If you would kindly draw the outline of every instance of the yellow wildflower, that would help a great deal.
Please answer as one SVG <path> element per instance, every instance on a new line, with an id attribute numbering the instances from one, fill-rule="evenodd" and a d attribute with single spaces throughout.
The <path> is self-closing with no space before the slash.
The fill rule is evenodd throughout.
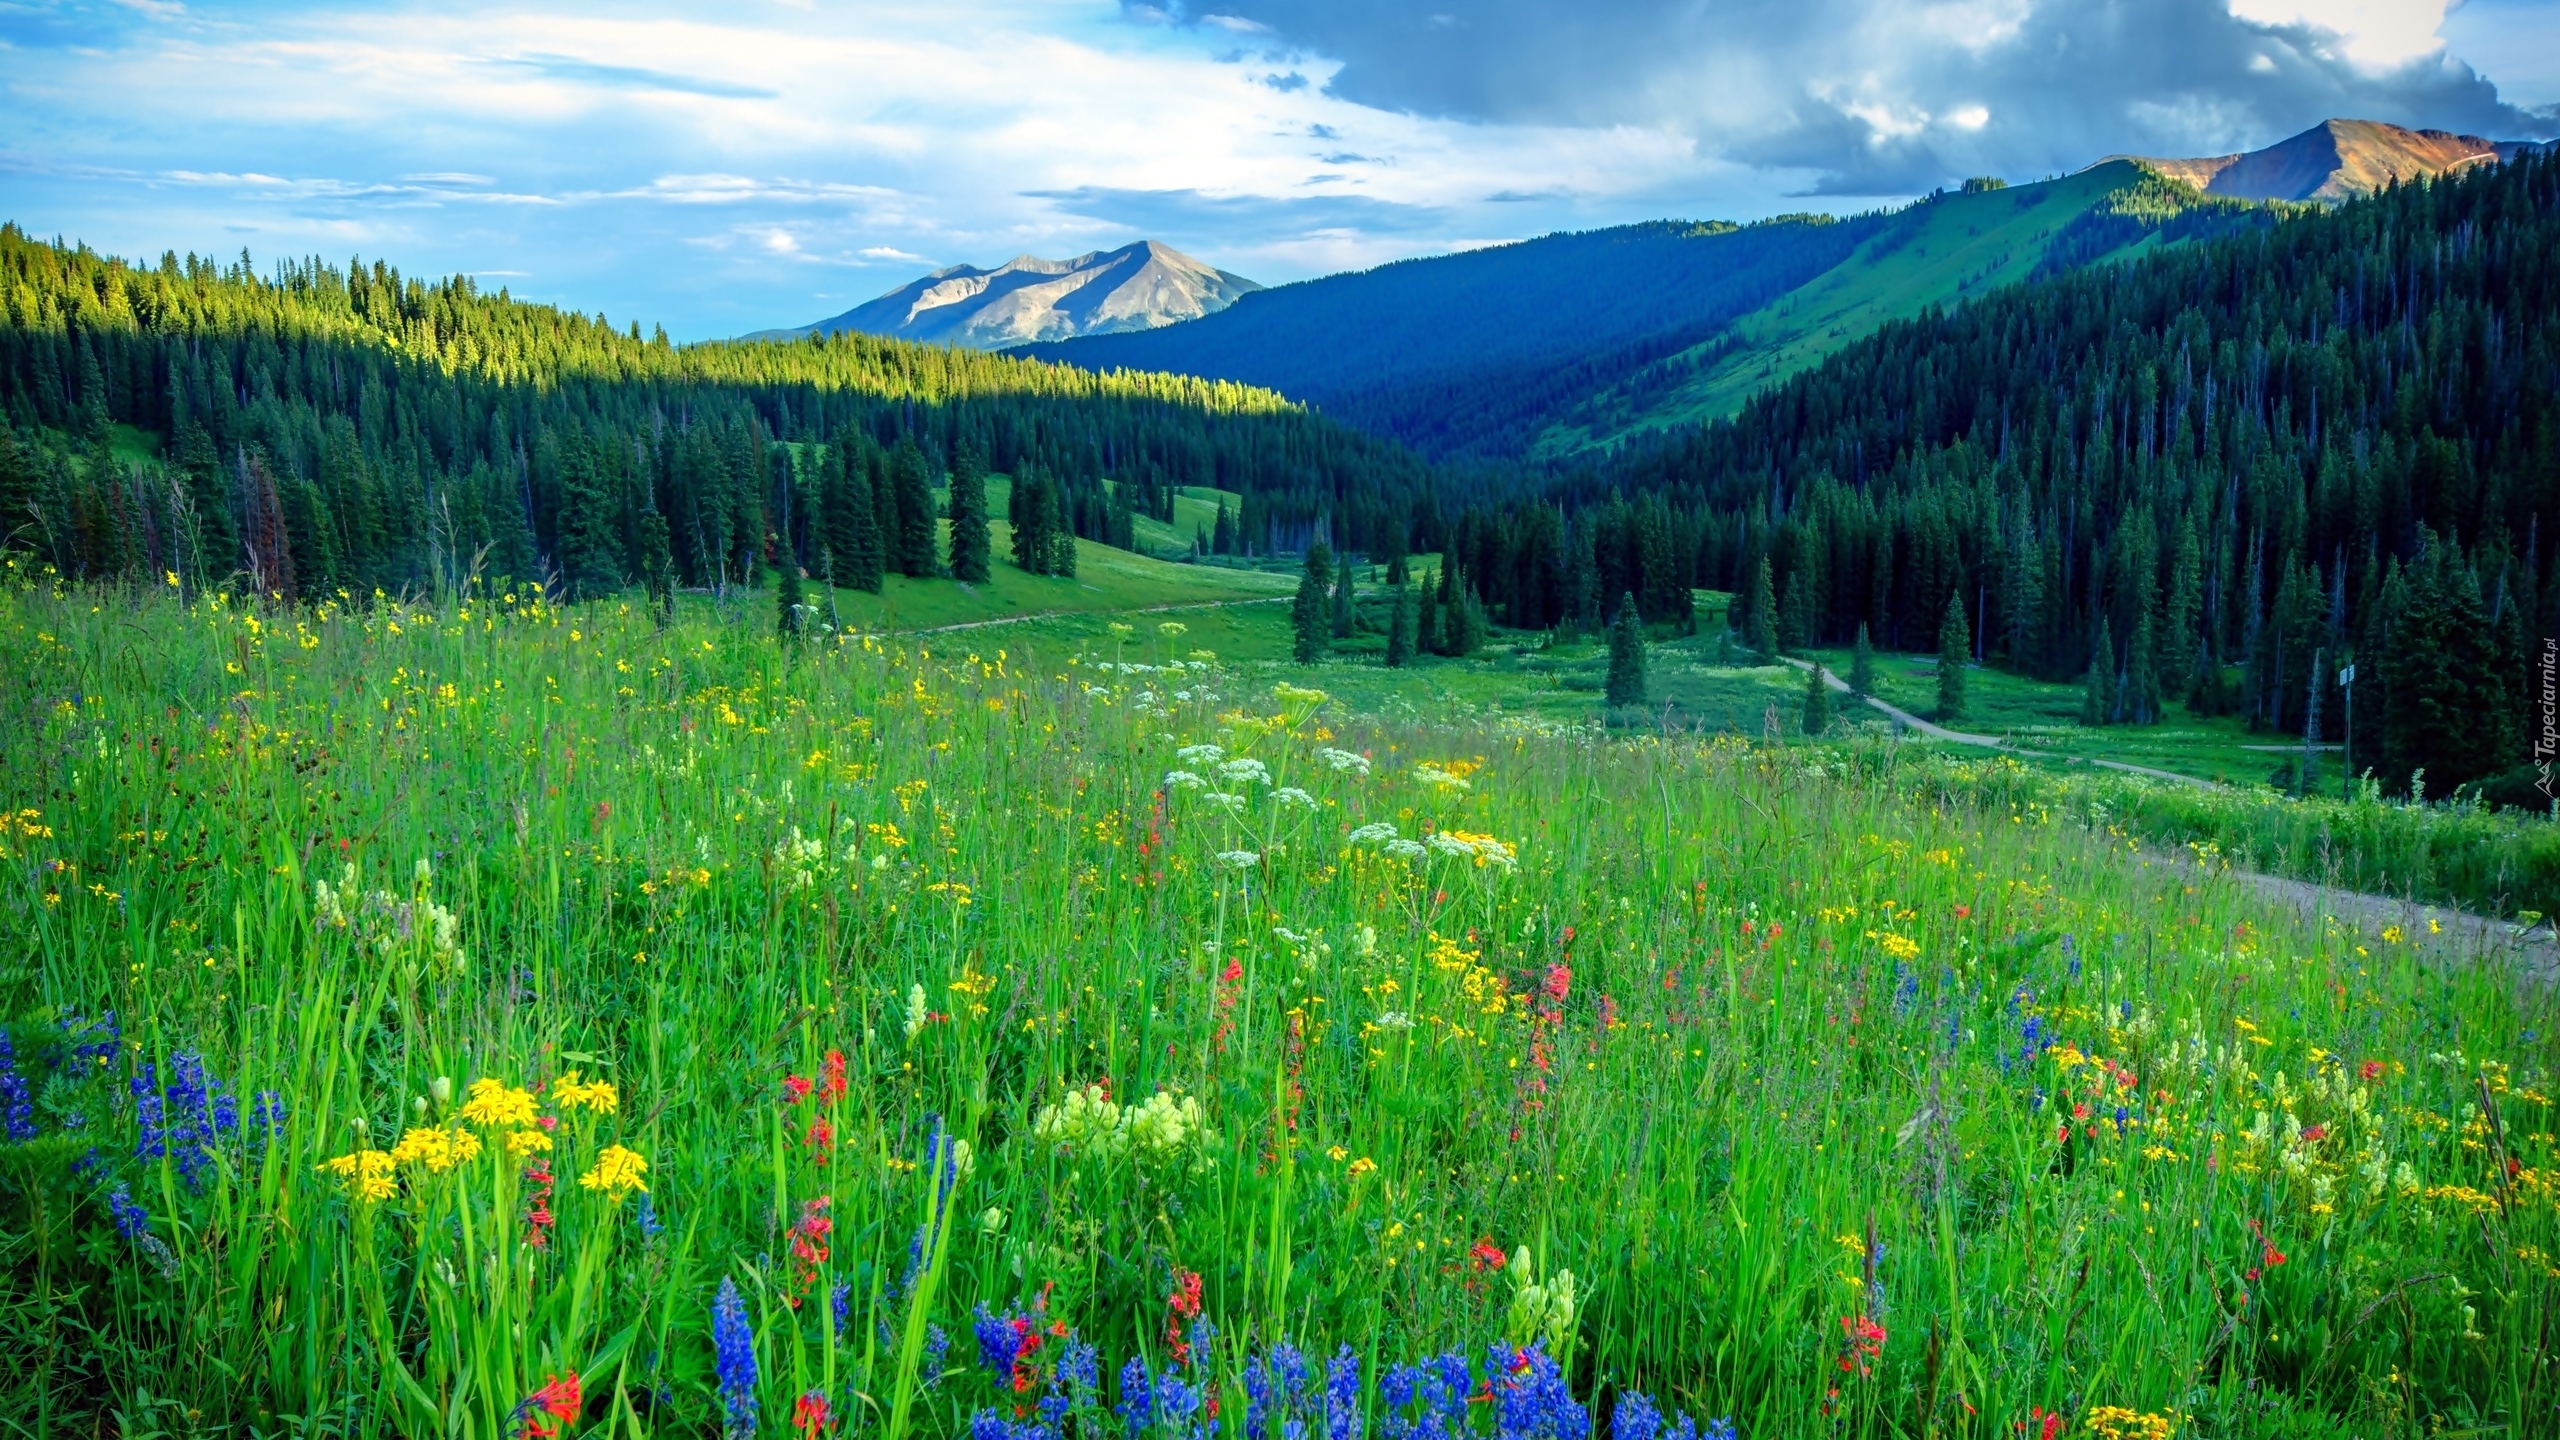
<path id="1" fill-rule="evenodd" d="M 588 1109 L 600 1114 L 612 1114 L 618 1112 L 618 1093 L 614 1085 L 601 1079 L 581 1084 L 579 1072 L 573 1070 L 564 1075 L 553 1088 L 554 1104 L 563 1112 Z"/>
<path id="2" fill-rule="evenodd" d="M 482 1147 L 479 1138 L 469 1131 L 458 1127 L 414 1127 L 408 1130 L 389 1153 L 394 1164 L 421 1164 L 431 1173 L 442 1174 L 477 1157 Z"/>
<path id="3" fill-rule="evenodd" d="M 344 1180 L 349 1198 L 369 1202 L 390 1198 L 397 1190 L 392 1175 L 395 1167 L 392 1156 L 388 1152 L 367 1148 L 350 1154 L 333 1158 L 314 1168 L 337 1176 Z"/>
<path id="4" fill-rule="evenodd" d="M 493 1078 L 484 1077 L 473 1082 L 468 1090 L 469 1098 L 462 1110 L 463 1118 L 486 1129 L 531 1125 L 535 1118 L 535 1101 L 528 1091 L 511 1087 Z"/>
<path id="5" fill-rule="evenodd" d="M 552 1147 L 551 1137 L 541 1130 L 528 1128 L 510 1131 L 506 1138 L 506 1147 L 510 1155 L 519 1158 L 536 1152 L 549 1151 Z"/>
<path id="6" fill-rule="evenodd" d="M 646 1192 L 647 1187 L 642 1178 L 648 1163 L 636 1153 L 620 1145 L 613 1145 L 605 1148 L 599 1155 L 595 1165 L 578 1178 L 581 1187 L 603 1193 L 609 1200 L 619 1201 L 632 1191 Z"/>

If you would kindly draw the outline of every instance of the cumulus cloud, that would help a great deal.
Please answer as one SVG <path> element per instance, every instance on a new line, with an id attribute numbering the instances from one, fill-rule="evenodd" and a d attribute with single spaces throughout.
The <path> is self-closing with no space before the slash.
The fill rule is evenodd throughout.
<path id="1" fill-rule="evenodd" d="M 2554 134 L 2555 116 L 2506 103 L 2490 80 L 2441 45 L 2445 0 L 1621 0 L 1483 0 L 1454 17 L 1446 0 L 1221 0 L 1221 7 L 1338 64 L 1329 93 L 1375 108 L 1496 123 L 1663 127 L 1746 164 L 1811 170 L 1823 192 L 1903 195 L 1971 172 L 2031 175 L 2076 168 L 2106 153 L 2212 154 L 2264 145 L 2334 115 L 2458 129 L 2504 138 Z"/>

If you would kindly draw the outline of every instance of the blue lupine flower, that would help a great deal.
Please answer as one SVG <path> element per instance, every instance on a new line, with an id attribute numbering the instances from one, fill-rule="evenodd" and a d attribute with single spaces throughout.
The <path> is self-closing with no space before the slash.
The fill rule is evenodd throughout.
<path id="1" fill-rule="evenodd" d="M 830 1308 L 834 1332 L 840 1339 L 845 1333 L 849 1323 L 850 1301 L 853 1284 L 848 1280 L 838 1280 L 832 1288 L 830 1295 Z"/>
<path id="2" fill-rule="evenodd" d="M 937 1387 L 946 1370 L 950 1336 L 940 1325 L 927 1323 L 921 1368 L 925 1387 L 929 1392 Z"/>
<path id="3" fill-rule="evenodd" d="M 1895 1018 L 1906 1018 L 1915 1006 L 1919 988 L 1919 983 L 1916 971 L 1909 970 L 1898 960 L 1895 965 L 1897 983 L 1892 1008 Z"/>
<path id="4" fill-rule="evenodd" d="M 1488 1349 L 1488 1377 L 1495 1404 L 1496 1429 L 1500 1440 L 1584 1440 L 1589 1428 L 1587 1411 L 1574 1400 L 1557 1364 L 1538 1343 L 1519 1350 L 1498 1343 Z"/>
<path id="5" fill-rule="evenodd" d="M 1728 1416 L 1718 1418 L 1710 1422 L 1701 1435 L 1700 1440 L 1738 1440 L 1738 1433 L 1735 1422 Z"/>
<path id="6" fill-rule="evenodd" d="M 253 1099 L 250 1115 L 251 1123 L 259 1133 L 262 1143 L 271 1143 L 278 1138 L 288 1118 L 287 1107 L 279 1093 L 272 1090 L 259 1091 Z M 642 1196 L 644 1212 L 646 1208 L 647 1194 L 644 1190 Z"/>
<path id="7" fill-rule="evenodd" d="M 1000 1379 L 1011 1376 L 1018 1343 L 1016 1331 L 1008 1317 L 996 1315 L 981 1304 L 975 1308 L 973 1328 L 979 1351 L 982 1366 Z"/>
<path id="8" fill-rule="evenodd" d="M 1097 1348 L 1084 1342 L 1071 1332 L 1057 1366 L 1057 1377 L 1068 1385 L 1078 1404 L 1090 1404 L 1099 1387 L 1099 1356 Z"/>
<path id="9" fill-rule="evenodd" d="M 925 1265 L 925 1227 L 920 1225 L 911 1235 L 907 1265 L 899 1280 L 890 1291 L 888 1297 L 892 1304 L 900 1303 L 913 1292 Z"/>
<path id="10" fill-rule="evenodd" d="M 644 1241 L 653 1241 L 663 1232 L 664 1226 L 656 1215 L 653 1198 L 648 1191 L 643 1190 L 639 1193 L 635 1214 L 635 1221 Z"/>
<path id="11" fill-rule="evenodd" d="M 1380 1378 L 1380 1394 L 1385 1414 L 1383 1426 L 1384 1440 L 1450 1440 L 1466 1432 L 1465 1414 L 1470 1376 L 1468 1364 L 1462 1352 L 1452 1351 L 1417 1364 L 1391 1366 Z M 1419 1407 L 1412 1415 L 1403 1412 L 1414 1405 Z"/>
<path id="12" fill-rule="evenodd" d="M 1147 1367 L 1141 1358 L 1132 1356 L 1126 1363 L 1119 1374 L 1120 1400 L 1117 1411 L 1132 1438 L 1141 1435 L 1154 1419 L 1154 1395 Z"/>
<path id="13" fill-rule="evenodd" d="M 1356 1440 L 1360 1418 L 1360 1362 L 1348 1344 L 1343 1344 L 1327 1364 L 1324 1403 L 1327 1440 Z"/>
<path id="14" fill-rule="evenodd" d="M 140 1250 L 164 1279 L 175 1280 L 180 1272 L 176 1256 L 153 1230 L 148 1212 L 133 1200 L 126 1186 L 118 1182 L 105 1197 L 112 1221 L 120 1233 Z"/>
<path id="15" fill-rule="evenodd" d="M 1662 1417 L 1650 1399 L 1642 1393 L 1630 1391 L 1622 1394 L 1612 1412 L 1611 1428 L 1612 1440 L 1654 1440 L 1662 1424 Z"/>
<path id="16" fill-rule="evenodd" d="M 1156 1409 L 1167 1429 L 1177 1437 L 1193 1434 L 1195 1417 L 1201 1414 L 1205 1397 L 1205 1389 L 1185 1383 L 1175 1367 L 1170 1367 L 1158 1380 L 1156 1390 Z"/>
<path id="17" fill-rule="evenodd" d="M 121 1034 L 113 1010 L 88 1019 L 66 1017 L 57 1023 L 68 1044 L 66 1059 L 70 1067 L 84 1075 L 101 1062 L 113 1058 L 121 1042 Z"/>
<path id="18" fill-rule="evenodd" d="M 2067 960 L 2068 972 L 2071 978 L 2075 980 L 2079 978 L 2082 968 L 2081 959 L 2078 952 L 2075 939 L 2072 935 L 2066 934 L 2062 939 L 2062 946 Z"/>
<path id="19" fill-rule="evenodd" d="M 2129 1115 L 2127 1107 L 2119 1105 L 2114 1109 L 2113 1122 L 2120 1135 L 2127 1127 Z"/>
<path id="20" fill-rule="evenodd" d="M 10 1037 L 5 1029 L 0 1029 L 0 1135 L 13 1143 L 25 1143 L 35 1138 L 29 1087 L 17 1067 Z"/>
<path id="21" fill-rule="evenodd" d="M 753 1337 L 742 1300 L 732 1278 L 724 1277 L 715 1301 L 713 1331 L 719 1387 L 725 1415 L 724 1432 L 733 1440 L 750 1440 L 756 1430 L 756 1399 L 757 1367 Z"/>

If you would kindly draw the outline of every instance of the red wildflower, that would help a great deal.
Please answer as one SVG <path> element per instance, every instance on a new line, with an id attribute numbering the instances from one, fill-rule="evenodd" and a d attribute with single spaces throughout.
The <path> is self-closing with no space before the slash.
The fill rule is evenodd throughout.
<path id="1" fill-rule="evenodd" d="M 791 1423 L 806 1437 L 812 1437 L 833 1425 L 828 1401 L 820 1391 L 812 1390 L 801 1394 L 796 1400 Z"/>
<path id="2" fill-rule="evenodd" d="M 1886 1331 L 1862 1313 L 1855 1317 L 1842 1316 L 1840 1321 L 1844 1334 L 1844 1345 L 1838 1360 L 1839 1369 L 1864 1378 L 1872 1374 L 1869 1362 L 1878 1357 L 1887 1336 Z"/>
<path id="3" fill-rule="evenodd" d="M 1568 997 L 1571 981 L 1571 971 L 1569 966 L 1559 963 L 1549 966 L 1542 984 L 1542 992 L 1547 998 L 1560 1003 Z"/>
<path id="4" fill-rule="evenodd" d="M 789 1236 L 794 1292 L 786 1296 L 786 1302 L 795 1309 L 815 1283 L 819 1269 L 829 1258 L 828 1236 L 832 1233 L 832 1221 L 828 1213 L 831 1197 L 822 1195 L 805 1201 Z"/>
<path id="5" fill-rule="evenodd" d="M 841 1050 L 831 1048 L 825 1053 L 824 1060 L 823 1076 L 818 1092 L 821 1099 L 832 1100 L 840 1098 L 848 1092 L 848 1087 L 845 1058 Z"/>
<path id="6" fill-rule="evenodd" d="M 783 1079 L 784 1103 L 795 1105 L 804 1100 L 814 1088 L 813 1081 L 793 1073 Z"/>
<path id="7" fill-rule="evenodd" d="M 546 1159 L 537 1155 L 527 1163 L 522 1173 L 526 1186 L 525 1219 L 528 1231 L 527 1243 L 538 1249 L 546 1249 L 554 1219 L 549 1203 L 553 1193 L 553 1177 Z"/>
<path id="8" fill-rule="evenodd" d="M 2325 1125 L 2319 1124 L 2314 1124 L 2302 1130 L 2302 1139 L 2307 1142 L 2316 1142 L 2324 1138 L 2327 1133 Z"/>
<path id="9" fill-rule="evenodd" d="M 1957 919 L 1969 919 L 1971 911 L 1970 905 L 1959 904 L 1954 907 L 1954 913 Z"/>
<path id="10" fill-rule="evenodd" d="M 2047 1411 L 2039 1406 L 2031 1408 L 2030 1420 L 2014 1423 L 2013 1429 L 2023 1432 L 2027 1432 L 2031 1423 L 2034 1427 L 2035 1440 L 2056 1440 L 2063 1432 L 2064 1418 L 2060 1413 Z"/>
<path id="11" fill-rule="evenodd" d="M 554 1376 L 517 1407 L 516 1418 L 522 1427 L 520 1434 L 528 1440 L 546 1439 L 558 1433 L 560 1423 L 575 1420 L 581 1414 L 583 1407 L 580 1376 L 574 1371 L 564 1377 Z"/>
<path id="12" fill-rule="evenodd" d="M 2374 1082 L 2381 1078 L 2384 1072 L 2383 1062 L 2369 1059 L 2361 1063 L 2358 1068 L 2359 1078 L 2366 1082 Z"/>
<path id="13" fill-rule="evenodd" d="M 831 1124 L 822 1117 L 811 1121 L 804 1134 L 804 1144 L 814 1152 L 815 1159 L 821 1163 L 826 1160 L 835 1138 Z"/>
<path id="14" fill-rule="evenodd" d="M 1495 1244 L 1490 1235 L 1479 1239 L 1467 1252 L 1471 1264 L 1479 1272 L 1498 1270 L 1507 1265 L 1508 1257 L 1502 1248 Z"/>
<path id="15" fill-rule="evenodd" d="M 1166 1302 L 1165 1342 L 1176 1364 L 1190 1364 L 1192 1357 L 1185 1324 L 1200 1315 L 1202 1306 L 1202 1279 L 1197 1271 L 1177 1271 L 1174 1288 Z"/>

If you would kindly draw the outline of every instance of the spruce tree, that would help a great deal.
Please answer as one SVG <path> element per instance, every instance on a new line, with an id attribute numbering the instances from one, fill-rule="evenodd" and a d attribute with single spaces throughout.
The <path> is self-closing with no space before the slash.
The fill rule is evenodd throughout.
<path id="1" fill-rule="evenodd" d="M 1346 564 L 1341 566 L 1333 584 L 1330 622 L 1332 638 L 1339 640 L 1349 638 L 1354 634 L 1356 614 L 1353 591 L 1354 581 L 1352 567 Z"/>
<path id="2" fill-rule="evenodd" d="M 1295 660 L 1302 664 L 1311 663 L 1324 654 L 1330 643 L 1330 623 L 1326 605 L 1331 569 L 1330 550 L 1319 538 L 1308 549 L 1292 609 Z"/>
<path id="3" fill-rule="evenodd" d="M 1415 587 L 1415 603 L 1417 614 L 1414 649 L 1416 655 L 1441 653 L 1440 607 L 1437 599 L 1438 581 L 1436 572 L 1432 580 Z"/>
<path id="4" fill-rule="evenodd" d="M 1748 611 L 1746 644 L 1766 661 L 1774 660 L 1779 652 L 1775 626 L 1776 603 L 1771 565 L 1767 556 L 1763 555 L 1758 562 Z"/>
<path id="5" fill-rule="evenodd" d="M 2131 723 L 2145 726 L 2159 720 L 2160 690 L 2154 653 L 2152 617 L 2146 613 L 2137 622 L 2129 649 L 2125 701 L 2126 719 Z"/>
<path id="6" fill-rule="evenodd" d="M 1073 500 L 1063 483 L 1049 486 L 1049 514 L 1046 524 L 1049 546 L 1049 554 L 1046 574 L 1069 579 L 1076 575 L 1078 564 L 1077 533 L 1072 523 L 1069 508 Z"/>
<path id="7" fill-rule="evenodd" d="M 1415 653 L 1416 631 L 1416 606 L 1411 585 L 1396 586 L 1396 600 L 1387 640 L 1385 662 L 1388 667 L 1401 667 L 1408 663 Z"/>
<path id="8" fill-rule="evenodd" d="M 1824 681 L 1824 670 L 1817 659 L 1807 672 L 1807 688 L 1803 706 L 1803 730 L 1808 737 L 1819 737 L 1828 731 L 1831 718 L 1828 686 Z"/>
<path id="9" fill-rule="evenodd" d="M 832 553 L 822 554 L 822 570 L 821 581 L 825 598 L 824 609 L 824 621 L 830 634 L 842 633 L 843 626 L 838 606 L 837 587 L 834 576 L 834 565 Z"/>
<path id="10" fill-rule="evenodd" d="M 1013 484 L 1012 523 L 1013 560 L 1019 568 L 1036 575 L 1049 573 L 1055 550 L 1053 528 L 1054 504 L 1047 481 L 1035 471 L 1026 469 L 1017 473 Z"/>
<path id="11" fill-rule="evenodd" d="M 802 609 L 804 594 L 799 568 L 786 545 L 779 559 L 779 580 L 776 588 L 777 602 L 777 633 L 787 641 L 796 641 L 802 630 Z"/>
<path id="12" fill-rule="evenodd" d="M 892 547 L 895 567 L 900 573 L 920 579 L 936 574 L 936 516 L 926 459 L 912 438 L 901 438 L 890 459 L 891 484 L 897 521 Z"/>
<path id="13" fill-rule="evenodd" d="M 1646 703 L 1647 675 L 1644 629 L 1632 591 L 1622 593 L 1622 603 L 1610 628 L 1610 660 L 1606 682 L 1605 700 L 1611 708 L 1638 707 Z"/>
<path id="14" fill-rule="evenodd" d="M 960 448 L 951 478 L 949 568 L 953 579 L 968 583 L 985 583 L 990 577 L 990 526 L 983 469 L 973 446 L 965 444 Z"/>
<path id="15" fill-rule="evenodd" d="M 1942 723 L 1962 718 L 1966 705 L 1966 670 L 1971 654 L 1970 633 L 1959 588 L 1950 592 L 1940 632 L 1936 719 Z"/>
<path id="16" fill-rule="evenodd" d="M 2107 723 L 2112 707 L 2110 701 L 2114 668 L 2113 648 L 2107 620 L 2101 615 L 2088 669 L 2084 681 L 2080 721 L 2083 726 L 2096 727 Z"/>
<path id="17" fill-rule="evenodd" d="M 1863 700 L 1874 693 L 1874 661 L 1867 622 L 1861 621 L 1857 631 L 1851 671 L 1848 681 L 1851 694 Z"/>

